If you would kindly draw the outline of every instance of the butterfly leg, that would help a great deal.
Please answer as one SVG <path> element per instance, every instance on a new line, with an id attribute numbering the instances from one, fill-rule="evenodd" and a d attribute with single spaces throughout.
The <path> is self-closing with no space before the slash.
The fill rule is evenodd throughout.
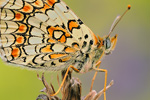
<path id="1" fill-rule="evenodd" d="M 94 75 L 91 83 L 90 92 L 91 92 L 93 87 L 94 81 L 97 75 L 97 70 Z M 104 53 L 103 51 L 98 61 L 95 66 L 96 68 L 99 68 L 101 63 L 101 61 L 100 61 Z M 91 57 L 91 59 L 92 59 L 92 58 Z M 97 67 L 97 66 L 98 66 L 99 67 Z"/>
<path id="2" fill-rule="evenodd" d="M 90 90 L 91 93 L 93 86 L 95 79 L 97 75 L 97 71 L 96 71 L 92 79 Z M 97 65 L 98 67 L 96 68 L 99 68 L 101 63 L 101 61 L 99 61 Z"/>
<path id="3" fill-rule="evenodd" d="M 58 91 L 57 89 L 57 93 L 56 91 L 55 93 L 50 95 L 50 96 L 54 96 L 58 94 L 64 84 L 65 81 L 67 77 L 68 73 L 70 69 L 71 68 L 76 71 L 79 72 L 79 70 L 74 67 L 71 65 L 70 65 L 67 70 L 64 77 L 62 82 L 61 85 L 60 84 Z"/>
<path id="4" fill-rule="evenodd" d="M 106 90 L 107 78 L 107 70 L 105 69 L 96 68 L 96 67 L 97 66 L 93 67 L 93 69 L 99 72 L 105 72 L 105 76 L 104 87 L 104 91 L 103 89 L 104 93 L 104 100 L 106 100 Z M 97 64 L 96 63 L 96 65 L 97 65 Z"/>

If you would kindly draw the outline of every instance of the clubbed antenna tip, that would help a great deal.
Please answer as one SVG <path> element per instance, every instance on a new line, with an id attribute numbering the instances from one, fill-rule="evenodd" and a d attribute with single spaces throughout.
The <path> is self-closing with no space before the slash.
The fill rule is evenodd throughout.
<path id="1" fill-rule="evenodd" d="M 128 5 L 128 10 L 132 9 L 131 8 L 131 5 Z"/>

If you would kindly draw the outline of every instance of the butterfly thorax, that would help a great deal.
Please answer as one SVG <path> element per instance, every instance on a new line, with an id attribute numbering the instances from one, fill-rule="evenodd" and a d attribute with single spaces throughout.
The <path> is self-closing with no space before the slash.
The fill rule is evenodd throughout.
<path id="1" fill-rule="evenodd" d="M 81 72 L 79 73 L 84 73 L 89 71 L 93 69 L 93 67 L 98 67 L 95 65 L 99 62 L 97 61 L 100 61 L 103 56 L 103 55 L 107 55 L 110 54 L 115 47 L 117 39 L 117 35 L 115 35 L 115 36 L 111 38 L 107 36 L 103 38 L 98 37 L 100 38 L 98 39 L 96 44 L 91 45 L 89 51 L 85 52 L 82 51 L 82 49 L 78 52 L 77 53 L 76 59 L 75 60 L 74 67 L 78 69 Z"/>
<path id="2" fill-rule="evenodd" d="M 85 73 L 93 69 L 93 65 L 94 67 L 95 65 L 98 61 L 101 56 L 102 56 L 104 51 L 103 47 L 99 48 L 98 49 L 96 45 L 95 48 L 92 49 L 88 52 L 83 53 L 81 50 L 79 51 L 77 55 L 74 63 L 73 66 L 78 69 L 80 73 Z"/>

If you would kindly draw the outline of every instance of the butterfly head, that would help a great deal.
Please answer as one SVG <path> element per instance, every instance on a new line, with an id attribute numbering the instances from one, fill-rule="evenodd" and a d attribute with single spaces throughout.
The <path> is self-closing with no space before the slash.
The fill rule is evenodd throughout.
<path id="1" fill-rule="evenodd" d="M 104 50 L 105 55 L 107 55 L 111 53 L 112 51 L 112 49 L 113 51 L 116 45 L 117 39 L 117 34 L 113 37 L 107 36 L 104 38 L 102 38 L 98 37 L 100 45 L 97 47 L 100 48 L 102 47 Z"/>

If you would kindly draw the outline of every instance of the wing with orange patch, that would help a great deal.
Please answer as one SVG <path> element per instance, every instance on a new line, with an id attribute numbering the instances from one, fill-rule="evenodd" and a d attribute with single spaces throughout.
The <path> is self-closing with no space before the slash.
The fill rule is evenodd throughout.
<path id="1" fill-rule="evenodd" d="M 63 1 L 57 0 L 10 0 L 1 8 L 0 9 L 1 13 L 0 20 L 0 45 L 0 49 L 1 57 L 6 61 L 10 63 L 16 64 L 33 67 L 37 67 L 41 68 L 44 67 L 48 68 L 50 67 L 54 69 L 60 69 L 65 68 L 60 66 L 67 66 L 73 63 L 73 62 L 76 58 L 77 54 L 81 49 L 83 53 L 89 51 L 96 42 L 96 38 L 92 36 L 94 35 L 93 34 L 88 27 L 84 25 L 82 21 L 75 15 Z"/>
<path id="2" fill-rule="evenodd" d="M 5 47 L 0 49 L 1 56 L 9 63 L 21 65 L 26 66 L 33 68 L 35 68 L 37 67 L 41 69 L 46 69 L 44 68 L 51 70 L 59 70 L 63 69 L 68 66 L 68 65 L 73 63 L 75 58 L 76 52 L 76 50 L 70 47 L 67 47 L 61 44 L 51 43 L 53 44 L 48 44 L 42 43 L 44 44 L 25 45 L 21 46 L 17 46 Z"/>
<path id="3" fill-rule="evenodd" d="M 50 9 L 46 10 L 46 15 L 47 13 L 48 17 L 54 21 L 55 21 L 55 24 L 52 26 L 57 26 L 61 27 L 66 30 L 66 33 L 69 33 L 73 39 L 71 40 L 74 40 L 75 39 L 78 44 L 80 49 L 82 49 L 83 52 L 85 52 L 89 51 L 90 48 L 92 48 L 92 45 L 98 45 L 96 44 L 97 42 L 97 38 L 93 35 L 94 33 L 82 22 L 66 4 L 62 1 L 59 1 L 52 6 L 52 9 Z M 64 41 L 64 39 L 61 39 L 62 42 L 68 42 L 66 41 L 68 40 Z M 76 42 L 72 42 L 73 45 Z M 71 41 L 70 42 L 68 38 L 69 44 Z"/>

